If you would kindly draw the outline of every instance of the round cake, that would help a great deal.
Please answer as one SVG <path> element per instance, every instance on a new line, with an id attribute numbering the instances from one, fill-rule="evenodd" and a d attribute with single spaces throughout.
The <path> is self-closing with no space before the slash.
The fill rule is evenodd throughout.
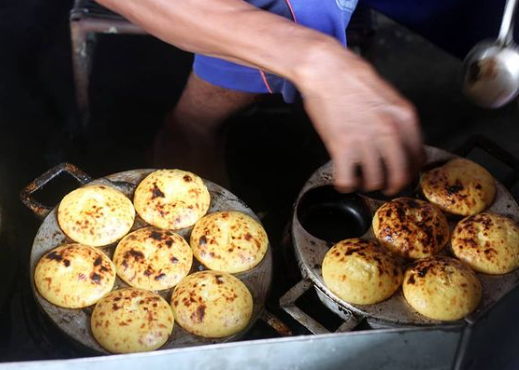
<path id="1" fill-rule="evenodd" d="M 444 165 L 426 172 L 421 177 L 420 183 L 424 195 L 429 201 L 448 213 L 464 216 L 474 215 L 484 210 L 492 204 L 496 193 L 496 187 L 494 179 L 488 171 L 479 165 L 469 160 L 462 158 L 450 160 Z"/>
<path id="2" fill-rule="evenodd" d="M 202 179 L 193 173 L 175 169 L 176 170 L 157 170 L 146 177 L 137 187 L 135 191 L 134 200 L 135 209 L 142 219 L 151 225 L 165 229 L 177 230 L 192 226 L 202 217 L 207 213 L 210 205 L 210 194 Z"/>
<path id="3" fill-rule="evenodd" d="M 136 288 L 157 291 L 172 288 L 189 273 L 192 265 L 193 255 L 190 247 L 182 237 L 172 231 L 148 227 L 132 232 L 120 241 L 115 251 L 113 259 L 116 267 L 117 275 L 128 284 Z"/>
<path id="4" fill-rule="evenodd" d="M 468 217 L 459 222 L 454 231 L 452 237 L 451 242 L 453 253 L 461 260 L 477 271 L 488 274 L 504 274 L 512 271 L 519 267 L 519 228 L 516 223 L 507 217 L 492 213 L 482 213 L 477 215 Z"/>
<path id="5" fill-rule="evenodd" d="M 453 321 L 461 319 L 475 310 L 481 300 L 482 292 L 481 284 L 473 270 L 456 259 L 443 256 L 434 256 L 417 262 L 404 273 L 403 291 L 406 301 L 419 313 L 431 319 L 445 321 Z"/>
<path id="6" fill-rule="evenodd" d="M 211 271 L 201 271 L 188 276 L 175 287 L 171 300 L 171 305 L 174 313 L 175 319 L 180 326 L 192 334 L 208 338 L 220 338 L 230 336 L 239 332 L 246 328 L 251 318 L 253 309 L 253 300 L 251 294 L 245 285 L 237 278 L 227 273 Z"/>
<path id="7" fill-rule="evenodd" d="M 89 185 L 77 189 L 65 196 L 58 207 L 58 223 L 65 234 L 75 241 L 82 244 L 95 247 L 107 245 L 118 240 L 128 233 L 133 225 L 135 217 L 135 211 L 132 202 L 121 192 L 113 188 L 103 185 Z"/>
<path id="8" fill-rule="evenodd" d="M 105 297 L 96 305 L 91 318 L 91 329 L 94 337 L 102 347 L 113 353 L 125 353 L 151 351 L 159 348 L 166 343 L 172 332 L 174 324 L 174 318 L 170 306 L 161 296 L 156 293 L 133 288 L 127 288 L 114 291 Z"/>
<path id="9" fill-rule="evenodd" d="M 231 211 L 212 213 L 202 218 L 195 226 L 191 234 L 190 243 L 196 259 L 209 269 L 231 273 L 239 273 L 255 267 L 265 256 L 268 246 L 268 237 L 262 225 L 251 217 L 240 212 Z"/>
<path id="10" fill-rule="evenodd" d="M 394 257 L 375 242 L 358 239 L 347 239 L 338 243 L 329 250 L 325 256 L 322 266 L 322 273 L 325 285 L 337 296 L 348 303 L 366 305 L 380 302 L 392 296 L 402 283 L 403 275 L 401 265 Z"/>
<path id="11" fill-rule="evenodd" d="M 34 277 L 35 286 L 43 298 L 55 305 L 66 308 L 82 308 L 91 306 L 112 290 L 115 280 L 115 268 L 111 260 L 101 251 L 91 247 L 78 244 L 66 244 L 52 250 L 42 257 L 35 268 Z"/>
<path id="12" fill-rule="evenodd" d="M 414 259 L 418 259 L 431 256 L 439 252 L 447 243 L 449 239 L 449 229 L 447 221 L 444 215 L 438 208 L 427 202 L 410 198 L 398 198 L 381 206 L 377 211 L 373 219 L 373 229 L 376 237 L 381 244 L 396 254 L 405 258 Z"/>

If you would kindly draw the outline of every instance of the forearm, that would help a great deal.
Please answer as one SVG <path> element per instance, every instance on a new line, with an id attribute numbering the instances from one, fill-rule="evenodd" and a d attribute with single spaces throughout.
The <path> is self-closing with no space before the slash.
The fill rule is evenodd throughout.
<path id="1" fill-rule="evenodd" d="M 303 85 L 309 70 L 315 70 L 315 61 L 325 54 L 327 59 L 344 58 L 350 55 L 341 45 L 329 36 L 299 25 L 284 18 L 256 8 L 242 0 L 98 0 L 99 3 L 123 15 L 150 33 L 166 42 L 188 51 L 217 57 L 270 71 L 291 80 L 297 85 Z"/>

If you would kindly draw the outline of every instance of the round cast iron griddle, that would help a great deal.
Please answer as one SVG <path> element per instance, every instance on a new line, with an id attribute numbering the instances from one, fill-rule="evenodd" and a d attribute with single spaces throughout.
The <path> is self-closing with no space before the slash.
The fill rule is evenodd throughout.
<path id="1" fill-rule="evenodd" d="M 263 260 L 253 269 L 243 273 L 235 274 L 248 288 L 252 295 L 254 304 L 252 317 L 247 328 L 241 332 L 229 337 L 217 339 L 208 339 L 190 334 L 175 323 L 172 335 L 161 349 L 218 343 L 236 340 L 250 328 L 262 312 L 272 279 L 272 255 L 270 245 Z M 34 279 L 31 279 L 33 292 L 38 303 L 54 323 L 69 336 L 86 347 L 100 353 L 109 353 L 98 344 L 91 333 L 90 324 L 90 317 L 94 307 L 82 309 L 67 309 L 56 306 L 45 300 L 38 292 L 34 284 Z M 63 244 L 74 242 L 63 233 L 57 222 L 57 205 L 44 219 L 35 238 L 31 251 L 30 262 L 31 276 L 34 276 L 35 267 L 42 256 L 49 251 Z M 240 200 L 234 195 L 218 185 L 204 180 L 211 195 L 211 204 L 208 213 L 219 211 L 232 210 L 239 211 L 249 215 L 259 221 L 258 217 Z M 93 181 L 89 184 L 102 184 L 116 188 L 132 199 L 135 188 L 147 175 L 154 171 L 149 169 L 133 170 L 110 175 Z M 131 231 L 148 226 L 137 214 L 136 219 Z M 111 258 L 117 244 L 116 242 L 108 246 L 100 248 Z M 184 237 L 188 242 L 192 227 L 175 231 Z M 113 290 L 129 286 L 117 277 Z M 173 288 L 158 293 L 169 302 Z M 205 268 L 193 258 L 193 266 L 191 273 Z"/>
<path id="2" fill-rule="evenodd" d="M 296 205 L 292 221 L 292 233 L 293 243 L 300 268 L 304 277 L 309 279 L 314 284 L 320 298 L 324 304 L 333 310 L 346 320 L 350 318 L 349 311 L 359 316 L 383 323 L 389 326 L 412 326 L 433 325 L 441 322 L 426 318 L 412 309 L 407 303 L 400 288 L 391 298 L 380 303 L 371 305 L 358 305 L 350 304 L 340 299 L 327 288 L 322 278 L 321 265 L 326 253 L 335 241 L 321 239 L 309 233 L 302 225 L 305 221 L 300 209 L 301 203 L 305 203 L 305 196 L 315 188 L 332 185 L 332 163 L 329 162 L 314 173 L 307 182 L 300 193 Z M 519 269 L 508 274 L 497 276 L 493 276 L 477 273 L 483 288 L 483 295 L 481 303 L 475 312 L 464 319 L 468 322 L 472 322 L 487 311 L 498 301 L 519 284 Z M 486 211 L 493 212 L 511 217 L 515 222 L 519 222 L 519 206 L 512 196 L 503 185 L 496 181 L 497 192 L 494 202 Z M 355 224 L 347 233 L 359 228 L 359 222 L 355 218 L 367 212 L 359 205 L 358 198 L 364 198 L 364 206 L 371 218 L 377 209 L 386 201 L 363 195 L 351 195 L 355 197 L 350 203 L 355 210 L 350 210 L 343 218 L 350 218 Z M 427 161 L 426 167 L 434 167 L 434 164 L 440 164 L 457 157 L 455 155 L 440 149 L 432 147 L 426 147 Z M 367 220 L 370 226 L 368 230 L 358 235 L 348 235 L 348 237 L 359 237 L 375 240 L 371 224 L 371 220 Z M 448 217 L 451 231 L 458 221 Z M 441 253 L 449 254 L 450 242 Z M 463 323 L 462 319 L 457 323 Z M 337 212 L 341 212 L 340 207 Z"/>

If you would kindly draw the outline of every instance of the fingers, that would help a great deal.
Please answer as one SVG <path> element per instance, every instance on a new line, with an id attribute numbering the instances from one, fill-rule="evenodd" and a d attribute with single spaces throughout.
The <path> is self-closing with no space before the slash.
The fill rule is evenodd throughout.
<path id="1" fill-rule="evenodd" d="M 411 178 L 411 172 L 415 170 L 414 165 L 420 164 L 422 159 L 423 147 L 419 146 L 414 148 L 414 152 L 409 151 L 407 142 L 404 138 L 406 134 L 411 135 L 413 131 L 402 132 L 401 125 L 388 116 L 379 116 L 379 128 L 374 135 L 364 139 L 350 140 L 351 144 L 343 145 L 333 154 L 335 173 L 335 187 L 342 192 L 350 192 L 360 189 L 369 192 L 385 188 L 387 194 L 391 195 L 396 193 L 406 186 Z M 358 165 L 362 166 L 362 179 L 356 171 Z M 382 163 L 385 163 L 385 172 Z"/>
<path id="2" fill-rule="evenodd" d="M 359 179 L 356 174 L 357 165 L 360 163 L 359 154 L 354 145 L 344 145 L 335 152 L 332 155 L 334 162 L 334 184 L 337 190 L 344 193 L 352 192 L 357 189 L 359 183 Z"/>
<path id="3" fill-rule="evenodd" d="M 362 168 L 362 172 L 363 178 L 362 185 L 364 191 L 369 192 L 381 189 L 384 185 L 384 173 L 380 156 L 379 151 L 377 147 L 372 147 L 374 146 L 367 142 L 361 146 L 362 160 L 361 159 Z"/>
<path id="4" fill-rule="evenodd" d="M 394 122 L 398 125 L 398 129 L 403 143 L 408 151 L 411 161 L 414 166 L 410 169 L 415 170 L 419 169 L 425 158 L 423 139 L 419 124 L 419 120 L 415 108 L 409 101 L 404 98 L 391 86 L 385 81 L 375 77 L 371 82 L 375 87 L 377 92 L 382 99 L 378 107 L 382 115 L 386 115 L 393 118 Z"/>
<path id="5" fill-rule="evenodd" d="M 386 192 L 389 195 L 393 195 L 403 188 L 408 182 L 410 177 L 409 172 L 408 162 L 405 149 L 401 142 L 399 133 L 395 127 L 378 138 L 378 147 L 381 153 L 382 158 L 386 166 L 387 185 Z M 388 123 L 394 125 L 394 123 Z"/>
<path id="6" fill-rule="evenodd" d="M 414 109 L 410 104 L 405 103 L 400 106 L 389 108 L 391 115 L 398 126 L 398 130 L 402 139 L 403 143 L 408 150 L 412 159 L 416 162 L 420 162 L 424 159 L 423 138 L 419 125 L 418 118 Z"/>

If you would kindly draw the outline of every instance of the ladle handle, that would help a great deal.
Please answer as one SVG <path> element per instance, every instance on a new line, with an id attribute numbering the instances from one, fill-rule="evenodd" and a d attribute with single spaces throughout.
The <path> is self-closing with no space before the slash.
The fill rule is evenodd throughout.
<path id="1" fill-rule="evenodd" d="M 92 181 L 91 177 L 74 165 L 67 163 L 61 163 L 43 174 L 34 180 L 20 192 L 20 196 L 21 200 L 38 218 L 43 219 L 51 212 L 53 208 L 45 205 L 34 199 L 33 194 L 44 187 L 45 185 L 64 172 L 69 174 L 77 180 L 82 185 L 83 185 Z"/>
<path id="2" fill-rule="evenodd" d="M 516 8 L 518 0 L 506 0 L 505 8 L 499 33 L 497 41 L 500 45 L 505 46 L 509 44 L 513 41 L 513 31 Z"/>

